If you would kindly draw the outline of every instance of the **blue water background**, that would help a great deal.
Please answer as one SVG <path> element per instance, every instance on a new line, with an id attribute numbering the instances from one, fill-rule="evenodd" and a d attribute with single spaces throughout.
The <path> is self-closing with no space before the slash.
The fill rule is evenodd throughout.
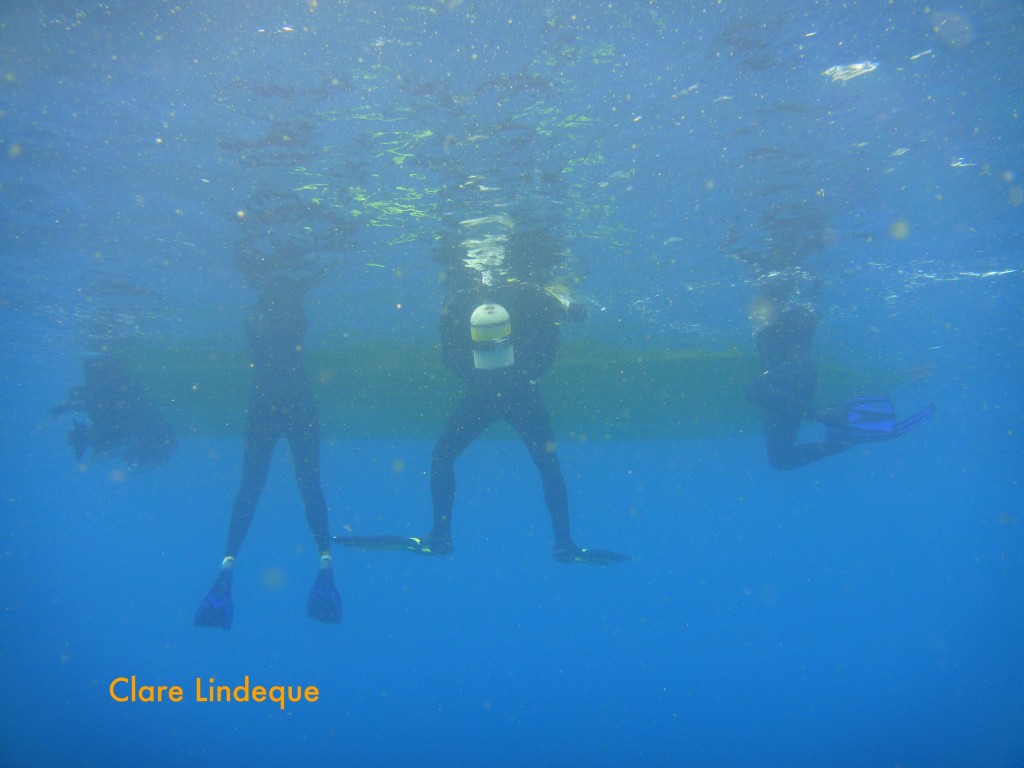
<path id="1" fill-rule="evenodd" d="M 529 3 L 318 3 L 21 3 L 0 10 L 0 115 L 2 226 L 0 459 L 3 547 L 0 559 L 0 762 L 4 765 L 214 765 L 322 762 L 350 765 L 1020 766 L 1024 761 L 1024 517 L 1022 506 L 1022 141 L 1024 12 L 1016 1 L 929 8 L 915 3 Z M 237 208 L 259 183 L 291 190 L 303 184 L 286 156 L 279 165 L 247 166 L 223 144 L 265 138 L 271 112 L 308 117 L 316 129 L 315 175 L 350 157 L 366 164 L 384 200 L 411 172 L 367 137 L 384 122 L 351 117 L 380 113 L 397 132 L 441 125 L 460 164 L 497 177 L 517 162 L 573 170 L 571 189 L 553 188 L 593 316 L 577 334 L 638 348 L 750 349 L 751 272 L 722 246 L 733 224 L 757 246 L 759 210 L 780 173 L 823 201 L 832 241 L 811 263 L 824 282 L 818 352 L 842 365 L 898 371 L 904 383 L 892 395 L 901 413 L 934 401 L 936 418 L 899 442 L 870 445 L 789 474 L 770 470 L 755 426 L 721 439 L 561 443 L 577 541 L 633 553 L 633 563 L 607 568 L 567 567 L 550 559 L 550 529 L 533 468 L 518 444 L 483 440 L 460 459 L 453 558 L 339 550 L 334 562 L 346 610 L 341 626 L 322 626 L 304 615 L 316 562 L 283 445 L 235 573 L 236 626 L 228 633 L 194 629 L 191 615 L 216 573 L 242 459 L 237 435 L 184 437 L 170 463 L 144 475 L 123 474 L 116 462 L 77 467 L 49 410 L 77 383 L 98 281 L 124 280 L 160 292 L 160 306 L 126 310 L 124 333 L 162 342 L 244 348 L 242 317 L 252 298 L 232 264 Z M 433 342 L 443 290 L 429 252 L 437 211 L 354 228 L 344 263 L 311 297 L 311 346 L 331 347 L 342 335 Z M 326 440 L 322 449 L 325 484 L 334 531 L 421 533 L 428 527 L 429 441 Z M 135 674 L 143 683 L 193 686 L 195 678 L 320 687 L 317 704 L 116 704 L 107 693 L 112 679 Z M 488 134 L 504 100 L 553 104 L 559 116 L 585 115 L 524 158 Z M 527 71 L 558 78 L 544 93 L 497 95 L 500 75 Z M 847 81 L 833 81 L 824 70 L 867 60 L 878 69 Z M 544 195 L 545 184 L 521 181 L 524 193 Z"/>

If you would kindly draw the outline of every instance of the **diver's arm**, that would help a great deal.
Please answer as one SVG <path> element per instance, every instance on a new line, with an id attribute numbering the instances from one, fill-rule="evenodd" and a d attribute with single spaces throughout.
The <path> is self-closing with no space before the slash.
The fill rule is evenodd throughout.
<path id="1" fill-rule="evenodd" d="M 536 288 L 537 293 L 543 302 L 544 311 L 551 313 L 552 322 L 559 323 L 566 321 L 577 324 L 585 321 L 588 316 L 588 309 L 585 304 L 574 301 L 570 298 L 561 296 L 553 290 L 548 288 Z"/>
<path id="2" fill-rule="evenodd" d="M 525 284 L 517 287 L 516 311 L 512 318 L 513 338 L 516 349 L 518 367 L 531 379 L 536 379 L 550 370 L 554 364 L 561 324 L 567 319 L 566 305 L 553 293 L 539 286 Z"/>
<path id="3" fill-rule="evenodd" d="M 465 381 L 470 381 L 473 371 L 471 337 L 463 301 L 457 297 L 443 306 L 440 321 L 440 330 L 442 345 L 442 361 L 445 367 Z"/>
<path id="4" fill-rule="evenodd" d="M 588 314 L 588 309 L 586 305 L 578 302 L 570 302 L 566 308 L 566 315 L 570 322 L 579 323 L 586 321 Z"/>

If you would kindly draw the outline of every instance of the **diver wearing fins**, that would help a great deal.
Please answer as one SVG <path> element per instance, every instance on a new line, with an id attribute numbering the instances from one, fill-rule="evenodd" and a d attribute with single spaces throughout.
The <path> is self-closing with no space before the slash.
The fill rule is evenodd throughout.
<path id="1" fill-rule="evenodd" d="M 585 305 L 561 301 L 555 294 L 536 285 L 510 281 L 493 288 L 483 284 L 453 294 L 441 312 L 442 363 L 467 384 L 464 395 L 447 422 L 432 454 L 431 477 L 433 529 L 424 537 L 376 536 L 334 536 L 336 542 L 351 546 L 404 549 L 425 554 L 444 555 L 452 553 L 451 521 L 456 487 L 454 465 L 458 458 L 493 422 L 508 422 L 520 436 L 541 476 L 544 499 L 549 512 L 555 540 L 553 557 L 558 561 L 603 564 L 630 559 L 625 555 L 605 550 L 579 548 L 573 541 L 570 530 L 567 488 L 554 445 L 554 435 L 537 379 L 553 367 L 561 321 L 583 322 L 587 314 Z"/>
<path id="2" fill-rule="evenodd" d="M 781 471 L 793 469 L 841 452 L 861 443 L 899 437 L 928 420 L 936 409 L 933 404 L 898 422 L 891 401 L 886 396 L 857 396 L 844 404 L 818 411 L 814 410 L 813 402 L 817 387 L 817 366 L 811 350 L 814 335 L 819 319 L 813 308 L 804 302 L 766 297 L 753 314 L 760 325 L 754 334 L 763 371 L 748 389 L 747 398 L 750 403 L 765 410 L 763 431 L 767 457 L 772 467 Z M 824 441 L 797 442 L 801 424 L 805 418 L 822 423 L 826 429 Z"/>
<path id="3" fill-rule="evenodd" d="M 321 484 L 320 467 L 320 427 L 315 401 L 306 377 L 303 348 L 308 323 L 302 299 L 310 283 L 282 278 L 265 290 L 248 318 L 246 328 L 252 359 L 252 384 L 250 400 L 246 415 L 242 479 L 232 510 L 226 550 L 219 576 L 202 602 L 195 616 L 194 625 L 230 629 L 233 616 L 231 585 L 235 560 L 252 521 L 257 504 L 267 480 L 275 446 L 283 435 L 289 442 L 297 484 L 302 498 L 307 520 L 319 553 L 319 570 L 307 602 L 307 615 L 327 624 L 341 621 L 342 603 L 333 578 L 327 508 Z"/>

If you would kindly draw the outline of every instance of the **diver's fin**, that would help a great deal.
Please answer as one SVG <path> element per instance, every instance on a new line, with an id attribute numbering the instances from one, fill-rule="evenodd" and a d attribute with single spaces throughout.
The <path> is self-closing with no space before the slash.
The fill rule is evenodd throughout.
<path id="1" fill-rule="evenodd" d="M 862 396 L 851 399 L 846 405 L 844 417 L 838 419 L 832 418 L 825 421 L 827 428 L 827 439 L 832 442 L 847 443 L 854 443 L 896 438 L 910 431 L 929 419 L 935 410 L 934 404 L 897 423 L 893 406 L 888 396 Z"/>
<path id="2" fill-rule="evenodd" d="M 571 546 L 559 547 L 555 550 L 554 557 L 557 561 L 568 563 L 583 563 L 597 565 L 605 565 L 615 562 L 624 562 L 632 559 L 628 555 L 604 549 L 583 548 L 572 545 Z"/>
<path id="3" fill-rule="evenodd" d="M 198 627 L 212 627 L 226 629 L 230 629 L 233 617 L 233 605 L 231 593 L 232 573 L 231 569 L 223 569 L 220 573 L 217 580 L 204 598 L 194 618 L 194 625 Z"/>
<path id="4" fill-rule="evenodd" d="M 342 604 L 341 599 L 334 582 L 332 568 L 321 568 L 318 573 L 317 578 L 310 591 L 307 603 L 307 614 L 311 617 L 325 623 L 340 623 L 342 616 Z"/>
<path id="5" fill-rule="evenodd" d="M 860 396 L 852 399 L 844 405 L 833 407 L 816 416 L 827 427 L 826 438 L 828 443 L 842 445 L 848 447 L 854 444 L 889 438 L 895 425 L 895 414 L 891 401 L 886 396 Z"/>
<path id="6" fill-rule="evenodd" d="M 615 562 L 626 562 L 632 559 L 630 555 L 605 549 L 581 548 L 581 557 L 577 559 L 577 562 L 599 565 L 606 565 Z"/>
<path id="7" fill-rule="evenodd" d="M 846 405 L 846 413 L 845 422 L 842 428 L 846 431 L 855 434 L 860 440 L 884 439 L 890 436 L 895 424 L 895 411 L 890 399 L 884 396 L 862 396 L 851 399 Z"/>
<path id="8" fill-rule="evenodd" d="M 434 538 L 430 536 L 414 537 L 387 535 L 362 536 L 334 535 L 331 540 L 346 546 L 369 549 L 390 550 L 404 550 L 423 554 L 444 555 L 451 554 L 452 548 L 450 539 Z"/>
<path id="9" fill-rule="evenodd" d="M 894 438 L 905 434 L 930 419 L 937 407 L 933 404 L 902 420 L 895 425 L 890 436 Z"/>
<path id="10" fill-rule="evenodd" d="M 404 536 L 386 535 L 357 536 L 351 535 L 334 535 L 331 540 L 346 546 L 369 549 L 396 550 L 409 548 L 413 540 L 409 537 Z"/>

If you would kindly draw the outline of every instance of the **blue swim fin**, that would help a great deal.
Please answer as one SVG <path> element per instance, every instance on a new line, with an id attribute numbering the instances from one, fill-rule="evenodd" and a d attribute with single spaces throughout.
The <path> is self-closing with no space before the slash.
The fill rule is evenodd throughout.
<path id="1" fill-rule="evenodd" d="M 894 427 L 891 437 L 897 437 L 907 433 L 931 418 L 937 407 L 933 404 L 897 423 Z"/>
<path id="2" fill-rule="evenodd" d="M 310 591 L 307 604 L 307 614 L 311 617 L 325 623 L 340 623 L 342 616 L 342 601 L 334 582 L 332 568 L 321 568 L 318 573 L 317 578 Z"/>
<path id="3" fill-rule="evenodd" d="M 230 629 L 233 617 L 233 605 L 231 593 L 232 573 L 231 569 L 223 569 L 220 573 L 217 580 L 204 598 L 194 618 L 194 625 L 198 627 L 212 627 L 226 629 Z"/>
<path id="4" fill-rule="evenodd" d="M 895 413 L 893 405 L 888 397 L 862 396 L 851 399 L 846 405 L 846 418 L 842 430 L 852 434 L 861 440 L 885 439 L 890 436 L 895 425 Z"/>
<path id="5" fill-rule="evenodd" d="M 889 398 L 884 396 L 860 396 L 852 399 L 842 408 L 833 410 L 828 418 L 823 420 L 827 428 L 827 438 L 828 442 L 849 443 L 856 443 L 895 438 L 907 433 L 929 419 L 936 409 L 933 404 L 897 423 L 894 408 Z"/>

